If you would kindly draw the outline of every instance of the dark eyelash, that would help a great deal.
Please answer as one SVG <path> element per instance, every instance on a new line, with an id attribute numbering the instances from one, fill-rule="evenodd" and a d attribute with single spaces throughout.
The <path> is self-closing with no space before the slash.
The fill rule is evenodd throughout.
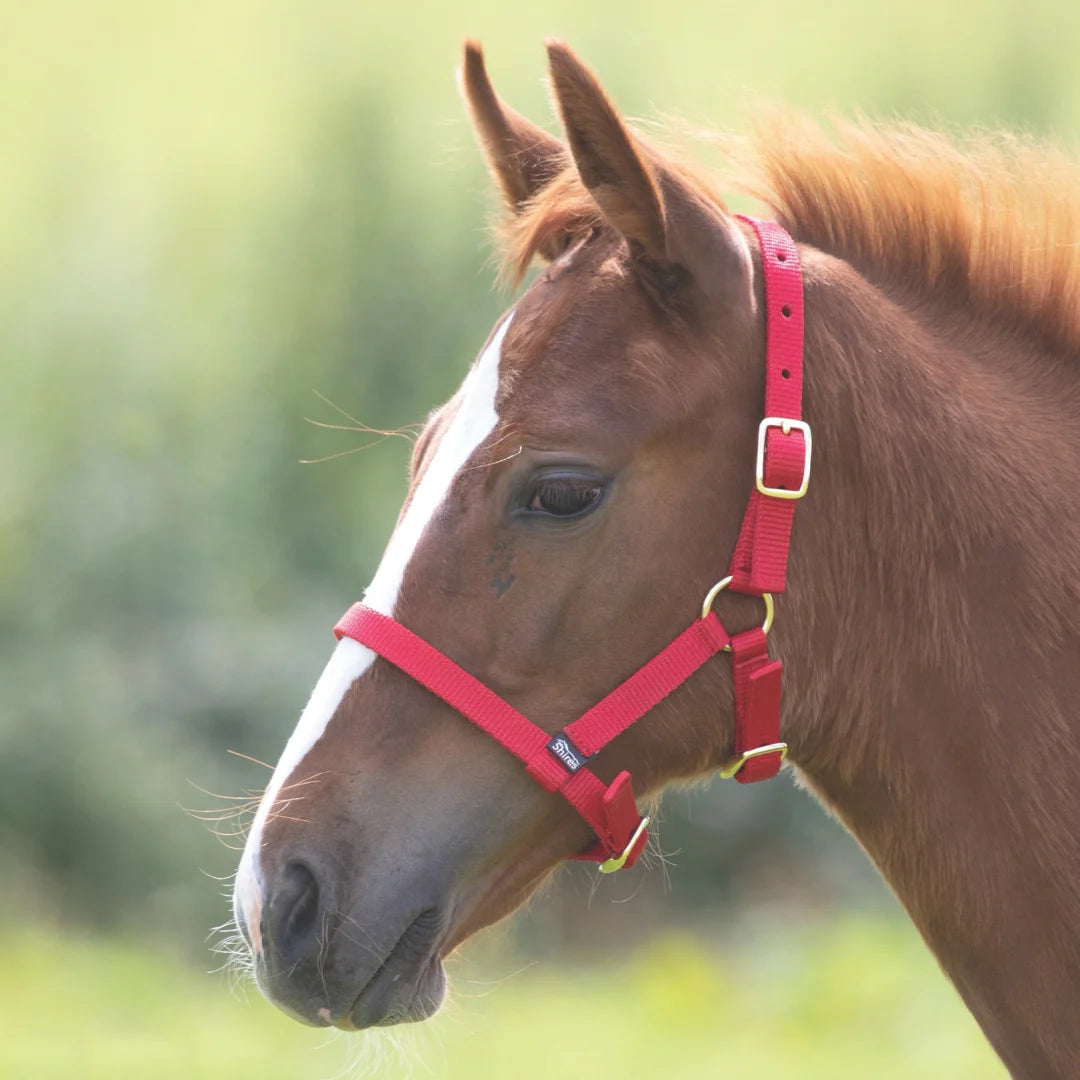
<path id="1" fill-rule="evenodd" d="M 526 507 L 529 512 L 562 518 L 575 517 L 585 513 L 597 504 L 604 491 L 604 484 L 596 480 L 578 477 L 556 477 L 541 478 L 535 485 Z"/>

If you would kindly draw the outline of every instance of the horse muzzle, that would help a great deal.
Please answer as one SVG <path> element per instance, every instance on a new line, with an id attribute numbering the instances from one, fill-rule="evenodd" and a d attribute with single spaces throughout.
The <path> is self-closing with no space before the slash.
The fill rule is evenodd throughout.
<path id="1" fill-rule="evenodd" d="M 364 890 L 349 889 L 349 882 L 336 880 L 329 861 L 294 855 L 280 864 L 280 870 L 265 884 L 258 935 L 262 948 L 253 951 L 257 984 L 270 1001 L 300 1022 L 349 1030 L 428 1019 L 444 1000 L 446 982 L 440 947 L 447 938 L 443 909 L 422 874 L 403 873 L 400 865 L 383 873 L 364 875 L 375 887 Z M 249 938 L 256 936 L 254 927 L 245 928 Z"/>

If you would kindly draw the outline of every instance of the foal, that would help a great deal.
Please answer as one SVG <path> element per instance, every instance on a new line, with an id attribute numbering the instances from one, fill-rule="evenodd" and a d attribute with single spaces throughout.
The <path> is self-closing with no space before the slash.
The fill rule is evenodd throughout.
<path id="1" fill-rule="evenodd" d="M 796 123 L 759 140 L 745 175 L 797 243 L 805 306 L 805 415 L 814 435 L 813 479 L 795 514 L 787 584 L 768 643 L 785 668 L 780 724 L 789 763 L 853 833 L 892 887 L 1015 1077 L 1080 1077 L 1080 805 L 1076 711 L 1080 696 L 1080 201 L 1074 176 L 1044 150 L 986 144 L 965 154 L 918 130 L 847 129 L 836 144 Z M 568 139 L 564 145 L 504 105 L 490 88 L 478 46 L 467 45 L 462 85 L 482 146 L 509 211 L 509 259 L 521 271 L 537 256 L 549 264 L 495 329 L 461 388 L 430 420 L 414 452 L 410 495 L 364 602 L 384 622 L 407 627 L 450 665 L 548 733 L 559 732 L 683 632 L 730 561 L 753 481 L 767 346 L 762 246 L 753 225 L 730 216 L 709 184 L 632 135 L 592 75 L 563 44 L 548 45 L 554 94 Z M 572 807 L 533 779 L 505 749 L 389 660 L 347 636 L 340 641 L 280 761 L 252 828 L 237 880 L 236 909 L 266 994 L 301 1020 L 350 1028 L 420 1019 L 436 1011 L 444 993 L 443 958 L 469 935 L 517 907 L 560 860 L 590 849 L 597 836 Z M 735 741 L 731 668 L 717 655 L 587 763 L 605 786 L 628 770 L 638 797 L 731 763 Z M 761 600 L 727 592 L 715 601 L 728 627 L 753 627 L 762 620 Z"/>

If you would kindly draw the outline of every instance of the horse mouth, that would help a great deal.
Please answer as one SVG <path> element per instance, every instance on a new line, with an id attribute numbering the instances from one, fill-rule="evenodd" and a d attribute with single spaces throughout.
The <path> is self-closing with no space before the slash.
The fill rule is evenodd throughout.
<path id="1" fill-rule="evenodd" d="M 369 1027 L 421 1021 L 427 1019 L 437 1011 L 445 997 L 446 979 L 438 947 L 444 926 L 440 912 L 433 908 L 422 911 L 404 931 L 378 968 L 366 982 L 344 1016 L 332 1021 L 333 1026 L 346 1030 L 358 1030 Z"/>

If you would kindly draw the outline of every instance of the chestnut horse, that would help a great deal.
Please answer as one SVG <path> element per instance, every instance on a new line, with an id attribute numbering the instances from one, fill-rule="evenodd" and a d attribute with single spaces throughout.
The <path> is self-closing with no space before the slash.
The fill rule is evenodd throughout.
<path id="1" fill-rule="evenodd" d="M 797 504 L 787 581 L 769 644 L 786 669 L 781 718 L 789 765 L 856 837 L 890 884 L 1014 1077 L 1080 1077 L 1080 413 L 1080 199 L 1072 170 L 1047 148 L 987 137 L 961 149 L 918 129 L 844 125 L 831 135 L 791 119 L 745 144 L 734 180 L 760 195 L 797 244 L 805 298 L 805 416 L 814 431 L 815 459 L 808 497 Z M 728 213 L 706 179 L 632 135 L 593 76 L 562 43 L 548 45 L 565 144 L 524 119 L 493 94 L 478 46 L 467 45 L 462 85 L 481 144 L 508 209 L 508 261 L 520 272 L 537 256 L 549 264 L 497 326 L 457 394 L 432 416 L 414 450 L 409 495 L 365 602 L 439 650 L 548 734 L 557 732 L 636 671 L 686 627 L 732 556 L 753 479 L 767 342 L 761 247 L 754 227 Z M 533 779 L 502 746 L 385 658 L 346 636 L 333 654 L 263 797 L 239 870 L 234 906 L 266 995 L 301 1020 L 351 1029 L 428 1017 L 443 1000 L 443 958 L 470 935 L 514 910 L 561 861 L 588 848 L 595 836 L 573 807 Z M 589 762 L 604 785 L 627 769 L 639 798 L 729 763 L 734 748 L 732 667 L 721 654 L 708 662 Z M 729 627 L 760 623 L 761 600 L 727 593 L 716 602 Z"/>

